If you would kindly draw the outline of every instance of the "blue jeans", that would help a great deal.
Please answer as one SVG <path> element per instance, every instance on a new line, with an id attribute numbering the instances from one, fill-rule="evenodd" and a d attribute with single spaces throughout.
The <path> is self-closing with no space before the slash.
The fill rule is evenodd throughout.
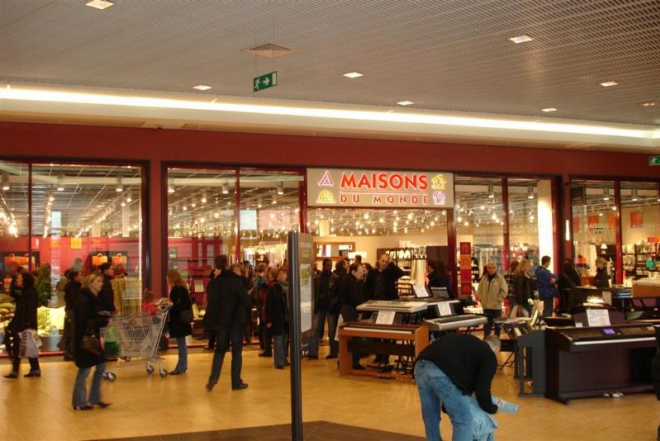
<path id="1" fill-rule="evenodd" d="M 441 411 L 441 406 L 444 406 L 451 420 L 453 429 L 452 441 L 471 441 L 475 440 L 494 441 L 493 429 L 495 427 L 490 416 L 480 408 L 476 401 L 459 390 L 448 376 L 433 363 L 427 360 L 417 360 L 415 367 L 415 378 L 419 392 L 423 419 L 425 427 L 427 441 L 441 441 L 440 429 Z"/>
<path id="2" fill-rule="evenodd" d="M 274 343 L 274 366 L 285 366 L 287 363 L 286 352 L 287 354 L 288 335 L 285 331 L 280 335 L 276 335 L 273 337 Z"/>
<path id="3" fill-rule="evenodd" d="M 72 405 L 75 407 L 81 407 L 90 404 L 99 403 L 101 400 L 101 383 L 103 374 L 106 369 L 105 363 L 97 364 L 92 381 L 91 390 L 89 396 L 89 401 L 87 398 L 86 385 L 86 381 L 92 368 L 79 368 L 75 381 L 72 398 Z"/>
<path id="4" fill-rule="evenodd" d="M 229 347 L 231 341 L 232 358 L 231 367 L 231 377 L 232 389 L 240 386 L 243 382 L 241 378 L 242 362 L 242 343 L 243 325 L 235 324 L 229 329 L 221 329 L 216 331 L 216 344 L 212 364 L 212 370 L 209 379 L 209 383 L 215 385 L 219 380 L 225 355 Z"/>
<path id="5" fill-rule="evenodd" d="M 338 318 L 337 316 L 326 311 L 318 310 L 315 315 L 313 327 L 309 345 L 309 356 L 318 356 L 319 339 L 322 334 L 326 319 L 327 318 L 330 347 L 330 355 L 337 356 L 338 354 L 338 341 L 335 340 L 335 336 Z"/>
<path id="6" fill-rule="evenodd" d="M 177 346 L 178 352 L 178 360 L 176 366 L 174 370 L 178 372 L 187 372 L 187 356 L 188 352 L 187 349 L 186 336 L 182 337 L 176 337 Z"/>

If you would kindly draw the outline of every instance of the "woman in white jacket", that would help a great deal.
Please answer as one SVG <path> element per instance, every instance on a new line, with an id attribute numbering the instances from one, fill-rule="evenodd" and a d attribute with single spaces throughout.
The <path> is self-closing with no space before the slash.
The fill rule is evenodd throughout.
<path id="1" fill-rule="evenodd" d="M 490 335 L 495 318 L 502 316 L 502 310 L 503 302 L 508 294 L 508 287 L 504 278 L 497 270 L 495 263 L 489 261 L 486 266 L 486 272 L 481 279 L 478 286 L 477 293 L 483 308 L 484 314 L 489 321 L 484 326 L 484 336 L 486 337 Z M 495 335 L 499 338 L 501 330 L 501 326 L 495 322 Z"/>

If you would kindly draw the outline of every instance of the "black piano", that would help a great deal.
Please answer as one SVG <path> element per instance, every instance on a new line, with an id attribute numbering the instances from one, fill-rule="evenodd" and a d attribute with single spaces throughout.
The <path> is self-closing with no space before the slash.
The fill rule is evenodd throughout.
<path id="1" fill-rule="evenodd" d="M 545 333 L 546 343 L 546 370 L 547 376 L 546 397 L 567 404 L 573 398 L 600 396 L 617 391 L 628 393 L 644 392 L 652 390 L 651 377 L 651 360 L 657 348 L 655 329 L 651 324 L 621 324 L 609 326 L 591 327 L 547 328 Z"/>

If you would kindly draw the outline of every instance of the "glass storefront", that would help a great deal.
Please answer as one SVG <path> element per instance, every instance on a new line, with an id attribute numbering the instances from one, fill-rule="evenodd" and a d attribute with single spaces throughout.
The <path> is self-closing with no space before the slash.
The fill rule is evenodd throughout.
<path id="1" fill-rule="evenodd" d="M 71 269 L 87 275 L 103 263 L 110 263 L 117 274 L 113 283 L 116 304 L 121 311 L 139 310 L 143 276 L 142 197 L 142 167 L 87 164 L 51 163 L 21 163 L 1 162 L 0 167 L 2 182 L 0 223 L 0 261 L 6 294 L 12 277 L 19 268 L 34 273 L 42 306 L 39 311 L 39 331 L 44 337 L 45 350 L 54 350 L 64 321 L 64 287 L 67 281 L 65 272 Z"/>

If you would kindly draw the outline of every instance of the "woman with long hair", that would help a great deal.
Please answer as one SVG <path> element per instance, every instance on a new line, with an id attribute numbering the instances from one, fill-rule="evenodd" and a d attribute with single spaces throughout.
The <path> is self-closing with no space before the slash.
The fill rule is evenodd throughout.
<path id="1" fill-rule="evenodd" d="M 176 339 L 178 351 L 178 360 L 175 369 L 169 372 L 170 375 L 178 375 L 185 374 L 187 370 L 187 348 L 186 337 L 192 334 L 192 328 L 191 323 L 186 320 L 183 311 L 192 308 L 192 303 L 189 293 L 188 285 L 178 271 L 172 270 L 167 272 L 167 283 L 170 289 L 169 297 L 172 304 L 169 316 L 169 333 L 171 337 Z"/>
<path id="2" fill-rule="evenodd" d="M 85 279 L 84 286 L 78 294 L 73 311 L 73 351 L 78 372 L 75 380 L 72 398 L 72 405 L 74 410 L 91 410 L 93 405 L 103 408 L 107 407 L 111 404 L 101 401 L 101 381 L 106 368 L 104 353 L 95 353 L 82 349 L 83 336 L 88 335 L 100 336 L 100 328 L 107 326 L 110 318 L 110 313 L 104 309 L 102 302 L 99 298 L 99 294 L 103 286 L 103 277 L 101 273 L 96 272 L 91 274 Z M 86 382 L 92 367 L 96 367 L 92 382 L 89 398 L 87 392 Z"/>
<path id="3" fill-rule="evenodd" d="M 12 331 L 13 336 L 12 362 L 12 372 L 4 377 L 13 379 L 18 377 L 20 361 L 21 332 L 30 329 L 37 330 L 37 310 L 39 303 L 39 296 L 35 287 L 35 280 L 32 274 L 28 272 L 24 272 L 16 274 L 15 283 L 15 288 L 16 292 L 21 291 L 20 295 L 16 294 L 17 299 L 15 313 L 14 317 L 9 325 Z M 24 377 L 40 377 L 41 373 L 38 358 L 29 358 L 30 368 L 30 372 Z"/>
<path id="4" fill-rule="evenodd" d="M 533 301 L 532 281 L 530 275 L 529 276 L 530 262 L 526 259 L 522 259 L 517 268 L 514 277 L 514 291 L 517 305 L 520 305 L 526 311 L 528 316 L 531 316 Z"/>

